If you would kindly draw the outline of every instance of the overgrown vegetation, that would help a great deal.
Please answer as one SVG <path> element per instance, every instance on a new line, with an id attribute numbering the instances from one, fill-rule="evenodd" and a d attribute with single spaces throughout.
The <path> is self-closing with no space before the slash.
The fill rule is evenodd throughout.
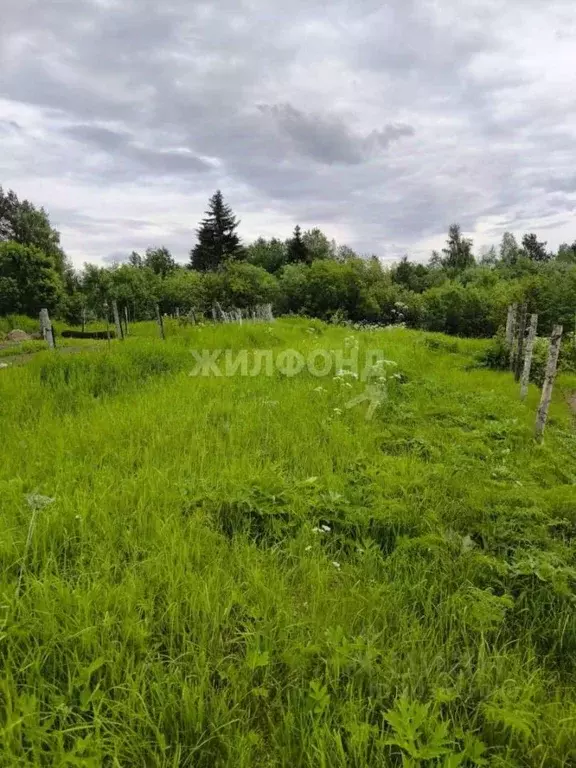
<path id="1" fill-rule="evenodd" d="M 504 322 L 510 302 L 527 302 L 528 312 L 538 312 L 540 333 L 547 335 L 555 323 L 562 323 L 566 330 L 574 328 L 576 312 L 576 245 L 562 244 L 557 253 L 551 253 L 535 234 L 524 235 L 521 246 L 510 232 L 504 234 L 498 253 L 494 248 L 474 257 L 472 241 L 463 235 L 458 225 L 451 225 L 443 254 L 433 253 L 427 265 L 405 259 L 386 269 L 376 256 L 361 255 L 328 239 L 318 228 L 302 232 L 298 225 L 288 241 L 259 239 L 245 246 L 240 241 L 238 220 L 219 191 L 211 198 L 205 219 L 201 222 L 188 264 L 180 265 L 166 247 L 150 247 L 143 256 L 133 251 L 126 261 L 107 268 L 87 264 L 79 274 L 72 269 L 59 245 L 59 235 L 50 224 L 47 214 L 26 201 L 20 202 L 13 192 L 3 193 L 0 188 L 0 315 L 15 313 L 37 314 L 42 305 L 67 322 L 78 324 L 83 320 L 102 320 L 113 299 L 117 299 L 122 315 L 126 310 L 133 321 L 153 318 L 157 302 L 163 313 L 210 313 L 216 301 L 225 309 L 272 303 L 276 314 L 290 313 L 330 320 L 387 324 L 395 323 L 460 336 L 491 337 Z"/>
<path id="2" fill-rule="evenodd" d="M 568 767 L 576 762 L 576 612 L 574 608 L 576 438 L 560 380 L 543 446 L 531 438 L 538 392 L 533 386 L 524 405 L 510 374 L 474 367 L 487 343 L 408 330 L 358 331 L 300 319 L 265 325 L 182 327 L 168 320 L 166 344 L 155 338 L 154 324 L 137 324 L 130 339 L 73 357 L 43 352 L 27 365 L 0 371 L 0 431 L 4 448 L 0 470 L 1 682 L 0 693 L 0 764 L 7 766 L 304 766 L 421 766 Z M 360 350 L 382 349 L 398 377 L 371 422 L 361 406 L 345 407 L 364 385 L 347 376 L 190 376 L 193 349 Z"/>

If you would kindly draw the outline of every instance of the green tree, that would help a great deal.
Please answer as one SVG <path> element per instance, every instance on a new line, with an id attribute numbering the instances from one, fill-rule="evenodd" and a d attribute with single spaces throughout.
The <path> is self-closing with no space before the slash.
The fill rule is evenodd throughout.
<path id="1" fill-rule="evenodd" d="M 57 308 L 63 293 L 62 279 L 57 272 L 51 259 L 39 248 L 23 245 L 14 241 L 0 242 L 0 314 L 20 313 L 36 316 L 43 307 L 51 311 Z"/>
<path id="2" fill-rule="evenodd" d="M 0 241 L 12 241 L 25 246 L 31 246 L 40 250 L 50 259 L 55 270 L 63 279 L 71 267 L 60 245 L 60 233 L 51 226 L 48 215 L 43 208 L 38 209 L 27 200 L 20 201 L 15 193 L 11 190 L 5 193 L 0 185 Z"/>
<path id="3" fill-rule="evenodd" d="M 576 264 L 576 241 L 570 245 L 564 243 L 559 246 L 557 257 L 558 262 L 562 262 L 567 263 Z"/>
<path id="4" fill-rule="evenodd" d="M 163 278 L 178 268 L 176 263 L 169 250 L 163 246 L 158 248 L 148 248 L 143 262 L 144 266 L 149 268 L 157 275 Z"/>
<path id="5" fill-rule="evenodd" d="M 480 263 L 484 266 L 493 267 L 497 265 L 498 261 L 498 255 L 496 251 L 496 248 L 492 245 L 483 252 L 481 256 Z"/>
<path id="6" fill-rule="evenodd" d="M 336 246 L 334 242 L 331 243 L 325 234 L 318 228 L 314 228 L 303 233 L 302 239 L 307 250 L 308 260 L 310 263 L 317 260 L 333 258 L 335 256 Z"/>
<path id="7" fill-rule="evenodd" d="M 129 257 L 128 261 L 129 265 L 134 267 L 139 268 L 143 267 L 144 263 L 141 255 L 137 251 L 132 251 Z"/>
<path id="8" fill-rule="evenodd" d="M 197 231 L 198 242 L 191 252 L 190 268 L 200 271 L 215 271 L 222 268 L 226 262 L 240 258 L 243 250 L 236 230 L 239 224 L 230 207 L 224 203 L 222 194 L 219 189 L 209 201 L 209 205 L 206 215 Z"/>
<path id="9" fill-rule="evenodd" d="M 81 279 L 82 290 L 86 297 L 88 306 L 97 316 L 103 316 L 103 305 L 111 299 L 112 277 L 112 270 L 101 267 L 91 264 L 85 264 Z"/>
<path id="10" fill-rule="evenodd" d="M 150 267 L 135 267 L 130 264 L 123 264 L 108 270 L 110 280 L 106 287 L 108 297 L 118 300 L 120 307 L 127 307 L 132 319 L 146 319 L 151 316 L 153 303 L 160 299 L 160 285 L 163 281 Z"/>
<path id="11" fill-rule="evenodd" d="M 437 250 L 433 250 L 430 258 L 428 264 L 428 268 L 439 270 L 443 268 L 443 260 L 440 254 Z"/>
<path id="12" fill-rule="evenodd" d="M 246 248 L 246 260 L 253 265 L 261 267 L 270 273 L 278 273 L 287 262 L 287 248 L 285 244 L 276 238 L 269 240 L 260 238 Z"/>
<path id="13" fill-rule="evenodd" d="M 546 247 L 547 243 L 545 242 L 538 241 L 536 234 L 531 233 L 524 236 L 522 240 L 523 251 L 527 258 L 535 262 L 545 262 L 551 259 L 551 255 L 547 252 Z"/>
<path id="14" fill-rule="evenodd" d="M 293 264 L 309 263 L 311 261 L 308 249 L 303 239 L 301 229 L 299 225 L 296 225 L 292 238 L 287 241 L 287 259 L 288 263 Z"/>
<path id="15" fill-rule="evenodd" d="M 520 256 L 520 249 L 514 235 L 509 232 L 504 232 L 500 246 L 500 259 L 504 265 L 514 265 Z"/>
<path id="16" fill-rule="evenodd" d="M 392 269 L 392 278 L 393 282 L 404 287 L 409 290 L 419 293 L 427 288 L 428 269 L 423 265 L 410 262 L 408 256 L 404 256 L 396 267 Z"/>
<path id="17" fill-rule="evenodd" d="M 443 264 L 447 269 L 451 269 L 457 271 L 462 271 L 467 268 L 474 265 L 475 261 L 472 252 L 472 241 L 462 237 L 460 225 L 454 224 L 449 227 L 449 234 L 447 242 L 447 247 L 443 249 L 444 256 L 443 260 Z"/>
<path id="18" fill-rule="evenodd" d="M 224 306 L 242 309 L 254 307 L 261 304 L 275 303 L 278 292 L 278 284 L 277 279 L 262 268 L 251 264 L 240 262 L 229 262 L 222 273 L 223 280 L 222 289 L 222 302 Z"/>
<path id="19" fill-rule="evenodd" d="M 187 312 L 193 309 L 201 313 L 208 309 L 207 298 L 206 275 L 194 270 L 178 269 L 168 275 L 161 285 L 161 298 L 163 307 L 166 311 L 173 312 L 177 307 L 183 312 Z"/>

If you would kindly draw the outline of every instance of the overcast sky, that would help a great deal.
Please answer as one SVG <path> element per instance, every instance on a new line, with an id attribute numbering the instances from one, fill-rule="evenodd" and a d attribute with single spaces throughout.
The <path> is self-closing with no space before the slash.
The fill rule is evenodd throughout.
<path id="1" fill-rule="evenodd" d="M 535 230 L 551 247 L 576 238 L 576 5 L 574 0 L 310 0 L 219 0 L 211 3 L 175 0 L 0 0 L 0 184 L 47 208 L 74 263 L 107 262 L 152 245 L 167 245 L 179 260 L 185 259 L 209 196 L 219 187 L 242 221 L 240 233 L 246 242 L 260 235 L 287 237 L 297 222 L 304 228 L 318 226 L 338 241 L 389 260 L 407 252 L 421 259 L 441 243 L 450 222 L 458 221 L 478 248 L 497 242 L 507 228 L 518 235 Z"/>

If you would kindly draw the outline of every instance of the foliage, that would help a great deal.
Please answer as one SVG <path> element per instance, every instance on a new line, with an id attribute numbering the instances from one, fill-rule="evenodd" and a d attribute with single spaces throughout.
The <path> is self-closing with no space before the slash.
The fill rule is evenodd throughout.
<path id="1" fill-rule="evenodd" d="M 255 242 L 246 247 L 246 260 L 250 263 L 262 268 L 271 273 L 278 273 L 286 264 L 288 260 L 287 251 L 287 246 L 275 237 L 268 241 L 263 238 L 258 238 Z"/>
<path id="2" fill-rule="evenodd" d="M 294 230 L 293 236 L 287 243 L 286 255 L 287 263 L 292 264 L 304 264 L 309 263 L 311 259 L 309 253 L 308 249 L 303 240 L 300 226 L 297 225 Z"/>
<path id="3" fill-rule="evenodd" d="M 211 198 L 207 214 L 198 231 L 199 238 L 187 270 L 180 266 L 166 247 L 148 248 L 144 257 L 133 250 L 127 262 L 106 268 L 88 264 L 78 273 L 73 273 L 59 250 L 59 234 L 51 228 L 46 213 L 18 200 L 14 192 L 0 193 L 0 238 L 16 232 L 21 240 L 42 244 L 44 256 L 51 261 L 54 271 L 39 272 L 37 257 L 17 260 L 0 275 L 0 314 L 23 310 L 35 314 L 39 299 L 44 301 L 53 314 L 71 323 L 104 318 L 112 300 L 117 300 L 121 314 L 133 321 L 153 318 L 157 302 L 163 314 L 193 311 L 210 315 L 214 304 L 246 308 L 258 303 L 273 303 L 274 312 L 312 316 L 331 321 L 393 325 L 398 324 L 461 336 L 492 337 L 504 324 L 508 304 L 527 302 L 529 312 L 539 314 L 539 333 L 545 337 L 558 322 L 570 331 L 576 325 L 576 248 L 563 243 L 555 257 L 534 234 L 524 235 L 521 248 L 512 232 L 504 233 L 498 253 L 493 245 L 476 264 L 472 251 L 472 241 L 464 237 L 458 224 L 451 225 L 442 255 L 434 252 L 428 264 L 417 263 L 404 256 L 399 263 L 385 268 L 377 257 L 363 258 L 348 246 L 339 246 L 316 227 L 303 232 L 298 225 L 289 240 L 259 238 L 244 249 L 237 233 L 239 222 L 219 191 Z M 46 285 L 36 285 L 36 299 L 23 298 L 23 286 L 45 281 Z M 37 277 L 24 272 L 29 268 Z"/>
<path id="4" fill-rule="evenodd" d="M 469 267 L 474 265 L 474 257 L 472 253 L 472 241 L 462 237 L 460 226 L 457 224 L 452 224 L 449 229 L 449 235 L 446 248 L 443 249 L 444 257 L 442 261 L 444 267 L 450 270 L 461 271 Z"/>
<path id="5" fill-rule="evenodd" d="M 522 242 L 523 251 L 530 260 L 537 262 L 541 262 L 549 260 L 551 256 L 546 249 L 546 243 L 538 241 L 537 236 L 533 233 L 524 236 Z"/>
<path id="6" fill-rule="evenodd" d="M 499 332 L 486 347 L 479 357 L 479 363 L 489 368 L 500 370 L 509 370 L 510 351 L 503 334 Z M 548 338 L 537 337 L 534 344 L 530 375 L 530 380 L 540 387 L 544 381 L 549 345 Z M 572 373 L 576 372 L 576 346 L 572 337 L 565 336 L 561 346 L 558 364 L 558 370 Z"/>
<path id="7" fill-rule="evenodd" d="M 200 271 L 215 271 L 222 267 L 227 261 L 239 258 L 242 254 L 242 249 L 239 238 L 236 232 L 239 222 L 228 205 L 224 203 L 223 196 L 219 189 L 209 201 L 209 205 L 206 215 L 197 231 L 198 242 L 191 252 L 190 268 Z"/>
<path id="8" fill-rule="evenodd" d="M 50 261 L 59 276 L 63 279 L 70 266 L 60 245 L 60 236 L 57 230 L 51 226 L 47 213 L 42 209 L 37 208 L 27 200 L 20 201 L 15 192 L 9 190 L 6 194 L 0 185 L 0 241 L 12 241 L 25 246 L 29 246 L 42 252 Z"/>
<path id="9" fill-rule="evenodd" d="M 63 285 L 51 259 L 36 247 L 23 245 L 9 240 L 0 243 L 0 306 L 2 314 L 19 313 L 34 316 L 38 315 L 41 308 L 45 307 L 51 310 L 57 306 L 63 292 Z"/>
<path id="10" fill-rule="evenodd" d="M 143 266 L 151 269 L 154 274 L 158 275 L 162 278 L 164 278 L 176 269 L 176 263 L 169 250 L 163 246 L 158 248 L 148 248 L 143 262 Z"/>

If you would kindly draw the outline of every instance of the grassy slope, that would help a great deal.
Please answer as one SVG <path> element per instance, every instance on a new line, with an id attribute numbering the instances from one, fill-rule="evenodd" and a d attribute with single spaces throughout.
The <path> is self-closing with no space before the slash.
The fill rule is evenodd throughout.
<path id="1" fill-rule="evenodd" d="M 567 406 L 557 397 L 543 447 L 533 444 L 532 430 L 538 393 L 533 387 L 524 406 L 509 375 L 468 368 L 481 342 L 442 342 L 430 350 L 427 334 L 405 331 L 353 334 L 364 348 L 382 348 L 408 381 L 396 384 L 373 421 L 366 422 L 362 406 L 347 411 L 344 405 L 363 385 L 313 377 L 190 378 L 190 343 L 197 348 L 342 348 L 349 331 L 287 320 L 273 325 L 189 329 L 162 345 L 149 324 L 138 329 L 143 336 L 103 351 L 54 359 L 46 352 L 26 366 L 0 372 L 0 471 L 1 655 L 4 672 L 0 688 L 0 765 L 165 766 L 378 766 L 415 765 L 570 766 L 576 761 L 574 562 L 576 443 Z M 56 499 L 33 519 L 25 496 L 34 491 Z M 33 531 L 19 588 L 19 573 L 29 531 Z"/>

